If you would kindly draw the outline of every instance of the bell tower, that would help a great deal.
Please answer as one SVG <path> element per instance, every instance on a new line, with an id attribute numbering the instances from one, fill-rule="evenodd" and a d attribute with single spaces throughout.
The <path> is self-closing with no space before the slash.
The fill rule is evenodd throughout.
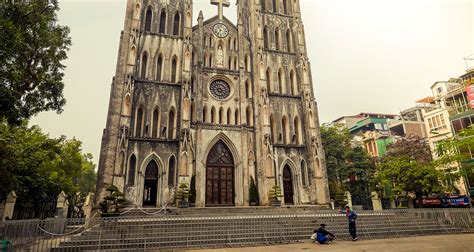
<path id="1" fill-rule="evenodd" d="M 256 113 L 256 139 L 263 139 L 260 143 L 256 145 L 257 167 L 257 173 L 263 175 L 258 178 L 260 194 L 263 200 L 268 199 L 268 189 L 276 184 L 282 189 L 286 201 L 292 201 L 296 204 L 329 204 L 329 194 L 323 149 L 321 143 L 317 105 L 314 96 L 310 64 L 307 55 L 303 24 L 301 18 L 299 0 L 259 0 L 257 1 L 238 1 L 239 21 L 243 26 L 243 30 L 248 32 L 252 48 L 251 53 L 253 77 L 255 81 L 254 90 L 254 105 Z M 300 196 L 287 197 L 286 193 Z"/>

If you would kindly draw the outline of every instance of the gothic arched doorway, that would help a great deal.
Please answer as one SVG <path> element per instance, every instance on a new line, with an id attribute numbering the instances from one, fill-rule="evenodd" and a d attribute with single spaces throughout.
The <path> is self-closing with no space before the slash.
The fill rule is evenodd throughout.
<path id="1" fill-rule="evenodd" d="M 215 206 L 234 206 L 234 163 L 232 155 L 228 147 L 221 140 L 213 146 L 208 155 L 206 165 L 206 206 L 210 207 Z"/>
<path id="2" fill-rule="evenodd" d="M 158 166 L 154 160 L 151 160 L 146 167 L 144 184 L 143 201 L 143 206 L 156 206 L 157 201 L 158 181 Z"/>
<path id="3" fill-rule="evenodd" d="M 285 165 L 283 172 L 283 183 L 284 197 L 284 201 L 286 205 L 292 205 L 294 204 L 293 195 L 294 197 L 293 184 L 293 179 L 290 167 L 288 166 L 290 165 Z"/>

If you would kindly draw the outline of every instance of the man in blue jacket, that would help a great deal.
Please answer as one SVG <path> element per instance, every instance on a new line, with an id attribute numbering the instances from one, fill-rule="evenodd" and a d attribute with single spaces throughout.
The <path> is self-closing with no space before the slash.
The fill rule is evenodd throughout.
<path id="1" fill-rule="evenodd" d="M 351 210 L 349 206 L 347 206 L 345 207 L 346 211 L 346 215 L 348 219 L 349 223 L 349 232 L 353 239 L 351 240 L 356 241 L 359 239 L 359 238 L 356 233 L 356 224 L 357 214 L 353 211 Z"/>
<path id="2" fill-rule="evenodd" d="M 326 225 L 325 224 L 321 224 L 319 229 L 317 230 L 315 230 L 316 236 L 316 241 L 317 241 L 321 244 L 327 244 L 331 243 L 331 241 L 336 239 L 336 236 L 332 233 L 328 232 L 325 228 Z"/>

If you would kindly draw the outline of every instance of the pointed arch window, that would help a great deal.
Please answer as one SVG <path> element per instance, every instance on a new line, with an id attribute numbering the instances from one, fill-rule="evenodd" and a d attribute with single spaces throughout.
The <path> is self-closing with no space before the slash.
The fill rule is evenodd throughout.
<path id="1" fill-rule="evenodd" d="M 144 29 L 146 32 L 150 32 L 151 31 L 152 17 L 152 12 L 151 7 L 148 7 L 147 11 L 146 12 L 145 23 L 145 27 Z"/>
<path id="2" fill-rule="evenodd" d="M 173 35 L 179 36 L 180 30 L 180 14 L 177 12 L 174 17 L 173 26 Z"/>
<path id="3" fill-rule="evenodd" d="M 152 124 L 152 138 L 158 138 L 158 136 L 159 130 L 158 132 L 159 126 L 159 109 L 158 107 L 153 111 Z"/>
<path id="4" fill-rule="evenodd" d="M 132 154 L 129 161 L 129 167 L 128 178 L 127 185 L 129 186 L 133 186 L 135 183 L 135 177 L 136 163 L 136 159 L 135 155 Z"/>
<path id="5" fill-rule="evenodd" d="M 247 125 L 249 126 L 253 126 L 252 113 L 250 106 L 248 106 L 246 110 L 246 117 Z"/>
<path id="6" fill-rule="evenodd" d="M 222 106 L 219 110 L 219 120 L 218 122 L 221 126 L 223 124 L 224 116 L 223 112 L 224 113 Z"/>
<path id="7" fill-rule="evenodd" d="M 168 139 L 174 139 L 175 137 L 175 130 L 176 122 L 175 124 L 176 118 L 175 111 L 174 107 L 172 107 L 169 112 L 168 123 Z"/>
<path id="8" fill-rule="evenodd" d="M 298 95 L 298 87 L 295 73 L 292 69 L 290 73 L 290 78 L 292 90 L 292 95 Z"/>
<path id="9" fill-rule="evenodd" d="M 289 13 L 289 11 L 288 0 L 282 0 L 283 2 L 284 14 L 288 15 Z"/>
<path id="10" fill-rule="evenodd" d="M 282 135 L 283 139 L 282 140 L 284 144 L 288 144 L 289 129 L 288 120 L 286 116 L 283 116 L 282 121 L 282 129 L 283 137 Z"/>
<path id="11" fill-rule="evenodd" d="M 275 122 L 273 114 L 271 114 L 270 117 L 270 125 L 271 135 L 271 139 L 272 143 L 276 143 L 277 141 L 276 137 L 277 135 L 276 125 Z"/>
<path id="12" fill-rule="evenodd" d="M 291 32 L 289 28 L 286 33 L 286 38 L 287 50 L 288 52 L 292 52 L 293 51 L 292 47 L 291 36 Z"/>
<path id="13" fill-rule="evenodd" d="M 231 124 L 232 113 L 230 108 L 228 108 L 227 113 L 227 125 L 231 125 L 232 123 Z"/>
<path id="14" fill-rule="evenodd" d="M 168 186 L 172 188 L 175 187 L 175 182 L 176 178 L 175 173 L 176 175 L 176 164 L 175 157 L 173 156 L 171 156 L 169 160 L 168 171 Z"/>
<path id="15" fill-rule="evenodd" d="M 303 159 L 301 162 L 301 171 L 302 185 L 304 186 L 308 186 L 308 174 L 305 162 Z"/>
<path id="16" fill-rule="evenodd" d="M 192 98 L 191 107 L 191 122 L 195 122 L 196 120 L 195 104 L 194 98 L 193 100 Z"/>
<path id="17" fill-rule="evenodd" d="M 166 33 L 166 12 L 163 10 L 160 15 L 160 22 L 159 33 L 164 34 Z"/>
<path id="18" fill-rule="evenodd" d="M 216 116 L 216 112 L 215 107 L 212 107 L 211 110 L 211 116 L 210 120 L 211 118 L 211 123 L 214 124 L 215 122 Z"/>
<path id="19" fill-rule="evenodd" d="M 272 6 L 273 10 L 272 8 L 273 12 L 277 12 L 278 10 L 277 5 L 277 1 L 276 0 L 272 0 Z"/>
<path id="20" fill-rule="evenodd" d="M 280 46 L 280 35 L 279 28 L 276 28 L 275 31 L 275 46 L 276 50 L 280 50 L 281 49 Z"/>
<path id="21" fill-rule="evenodd" d="M 267 27 L 265 26 L 263 31 L 264 43 L 264 48 L 267 49 L 269 48 L 269 33 Z"/>
<path id="22" fill-rule="evenodd" d="M 234 119 L 235 125 L 239 125 L 240 124 L 239 115 L 239 111 L 237 108 L 235 111 L 235 119 L 234 117 L 235 121 Z"/>
<path id="23" fill-rule="evenodd" d="M 284 77 L 284 73 L 282 69 L 279 69 L 278 73 L 279 89 L 280 93 L 282 94 L 286 93 L 285 82 Z"/>
<path id="24" fill-rule="evenodd" d="M 177 60 L 176 56 L 174 57 L 173 58 L 171 68 L 171 83 L 176 83 L 177 81 Z"/>
<path id="25" fill-rule="evenodd" d="M 273 91 L 271 87 L 272 87 L 271 69 L 269 67 L 266 72 L 267 87 L 267 91 L 269 94 L 272 90 Z"/>
<path id="26" fill-rule="evenodd" d="M 260 4 L 263 11 L 264 9 L 265 11 L 266 7 L 265 1 L 267 0 L 260 0 Z"/>
<path id="27" fill-rule="evenodd" d="M 207 123 L 208 116 L 207 115 L 207 106 L 204 106 L 203 111 L 203 116 L 202 114 L 203 118 L 203 123 Z"/>
<path id="28" fill-rule="evenodd" d="M 246 94 L 246 98 L 252 98 L 252 87 L 250 81 L 251 80 L 247 80 L 246 82 L 245 89 Z"/>
<path id="29" fill-rule="evenodd" d="M 147 66 L 148 56 L 146 52 L 144 52 L 142 56 L 141 67 L 141 69 L 140 78 L 144 80 L 145 79 L 146 79 L 147 70 Z"/>
<path id="30" fill-rule="evenodd" d="M 144 121 L 144 112 L 141 106 L 139 106 L 136 113 L 135 123 L 136 127 L 135 134 L 136 137 L 141 137 L 143 132 L 142 133 Z"/>
<path id="31" fill-rule="evenodd" d="M 302 144 L 302 135 L 301 124 L 300 120 L 298 116 L 295 116 L 294 121 L 295 139 L 295 143 L 299 145 Z"/>
<path id="32" fill-rule="evenodd" d="M 159 55 L 158 59 L 157 60 L 156 80 L 158 81 L 161 81 L 162 71 L 163 60 L 162 55 Z"/>

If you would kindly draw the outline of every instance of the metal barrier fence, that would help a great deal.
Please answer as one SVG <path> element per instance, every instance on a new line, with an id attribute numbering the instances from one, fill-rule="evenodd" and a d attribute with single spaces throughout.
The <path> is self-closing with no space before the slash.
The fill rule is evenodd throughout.
<path id="1" fill-rule="evenodd" d="M 257 210 L 243 214 L 234 213 L 209 216 L 179 216 L 167 215 L 165 211 L 153 214 L 147 213 L 140 216 L 135 215 L 112 218 L 69 219 L 25 220 L 0 222 L 0 240 L 8 240 L 12 242 L 14 251 L 73 251 L 96 250 L 145 250 L 153 248 L 183 248 L 247 246 L 307 241 L 314 229 L 323 223 L 342 240 L 350 239 L 347 229 L 347 220 L 345 215 L 332 211 L 320 210 L 309 213 L 294 209 L 294 214 L 288 214 L 287 210 L 271 209 L 265 210 Z M 363 239 L 373 239 L 410 236 L 432 235 L 474 232 L 474 209 L 403 209 L 405 210 L 358 211 L 357 225 L 359 236 Z M 278 211 L 286 211 L 280 215 Z"/>

